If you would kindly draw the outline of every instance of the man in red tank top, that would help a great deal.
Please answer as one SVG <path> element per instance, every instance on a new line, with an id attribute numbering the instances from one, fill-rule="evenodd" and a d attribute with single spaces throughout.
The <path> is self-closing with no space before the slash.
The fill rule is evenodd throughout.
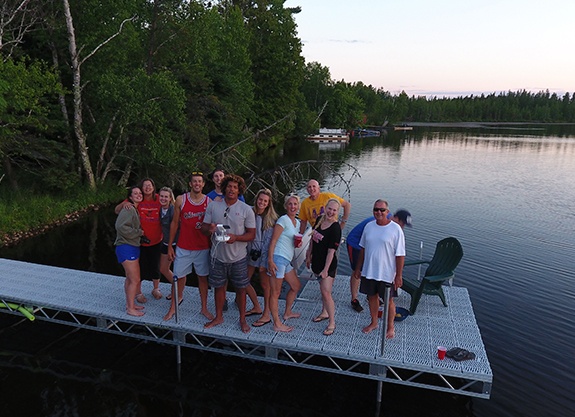
<path id="1" fill-rule="evenodd" d="M 191 273 L 194 268 L 198 279 L 198 284 L 201 301 L 201 313 L 211 321 L 214 317 L 207 308 L 210 238 L 201 232 L 201 228 L 208 203 L 212 200 L 202 193 L 205 182 L 202 172 L 192 172 L 189 183 L 190 191 L 176 198 L 173 218 L 170 229 L 170 236 L 168 246 L 168 255 L 170 260 L 174 260 L 174 275 L 178 277 L 178 300 L 182 301 L 187 275 Z M 175 313 L 175 298 L 172 289 L 172 302 L 169 310 L 163 320 L 170 320 Z M 176 250 L 173 249 L 173 243 L 179 227 L 179 235 Z"/>

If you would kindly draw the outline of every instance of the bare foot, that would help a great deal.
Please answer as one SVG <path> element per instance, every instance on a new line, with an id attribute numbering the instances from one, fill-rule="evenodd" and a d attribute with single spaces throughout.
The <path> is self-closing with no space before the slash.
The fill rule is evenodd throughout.
<path id="1" fill-rule="evenodd" d="M 374 330 L 378 327 L 376 322 L 376 324 L 371 324 L 363 328 L 362 331 L 363 333 L 367 334 Z"/>
<path id="2" fill-rule="evenodd" d="M 218 325 L 223 323 L 224 321 L 223 317 L 217 318 L 219 317 L 217 317 L 212 320 L 204 324 L 204 328 L 210 328 Z"/>
<path id="3" fill-rule="evenodd" d="M 144 312 L 134 309 L 136 308 L 132 309 L 128 308 L 129 309 L 126 309 L 127 314 L 133 316 L 140 317 L 144 315 Z"/>
<path id="4" fill-rule="evenodd" d="M 247 333 L 249 333 L 251 329 L 247 322 L 244 320 L 242 321 L 240 321 L 240 326 L 242 330 L 242 332 Z"/>
<path id="5" fill-rule="evenodd" d="M 141 293 L 140 293 L 136 295 L 136 301 L 142 304 L 147 302 L 147 298 Z"/>
<path id="6" fill-rule="evenodd" d="M 292 312 L 288 313 L 285 313 L 283 317 L 285 321 L 286 320 L 292 318 L 297 318 L 301 317 L 301 314 L 299 313 Z"/>
<path id="7" fill-rule="evenodd" d="M 201 310 L 201 314 L 209 320 L 213 320 L 214 318 L 213 314 L 206 308 Z"/>
<path id="8" fill-rule="evenodd" d="M 145 308 L 144 306 L 136 305 L 135 304 L 134 309 L 139 310 L 144 310 Z"/>
<path id="9" fill-rule="evenodd" d="M 295 328 L 292 326 L 287 326 L 283 324 L 279 324 L 281 325 L 274 325 L 274 331 L 279 332 L 290 332 Z"/>
<path id="10" fill-rule="evenodd" d="M 163 320 L 166 321 L 170 320 L 174 315 L 176 310 L 170 309 L 168 313 L 164 316 Z"/>
<path id="11" fill-rule="evenodd" d="M 386 334 L 386 338 L 389 339 L 390 339 L 394 338 L 395 334 L 394 328 L 390 328 L 392 329 L 388 329 Z"/>

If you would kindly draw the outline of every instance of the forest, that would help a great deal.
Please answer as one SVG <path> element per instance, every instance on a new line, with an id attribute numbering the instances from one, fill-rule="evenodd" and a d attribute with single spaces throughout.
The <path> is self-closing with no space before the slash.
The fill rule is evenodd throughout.
<path id="1" fill-rule="evenodd" d="M 452 98 L 394 95 L 380 87 L 331 79 L 330 69 L 317 62 L 305 62 L 294 16 L 302 10 L 285 7 L 284 0 L 216 0 L 212 1 L 152 0 L 3 0 L 0 21 L 0 190 L 58 193 L 80 189 L 96 190 L 110 184 L 123 186 L 144 175 L 153 177 L 163 184 L 180 184 L 188 172 L 199 169 L 208 171 L 224 158 L 233 161 L 280 144 L 283 140 L 298 140 L 320 127 L 345 128 L 407 122 L 507 121 L 540 123 L 555 122 L 575 122 L 575 99 L 572 94 L 521 91 Z"/>

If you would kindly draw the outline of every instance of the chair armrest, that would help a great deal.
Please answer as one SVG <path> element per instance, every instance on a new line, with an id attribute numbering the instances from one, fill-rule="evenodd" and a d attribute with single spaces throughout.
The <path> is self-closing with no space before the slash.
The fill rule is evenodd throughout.
<path id="1" fill-rule="evenodd" d="M 455 276 L 454 272 L 452 272 L 448 273 L 434 276 L 425 276 L 424 279 L 429 281 L 432 282 L 439 282 L 447 280 L 452 278 Z"/>
<path id="2" fill-rule="evenodd" d="M 416 260 L 414 261 L 406 261 L 404 264 L 404 266 L 408 266 L 424 264 L 429 264 L 430 262 L 430 260 Z"/>

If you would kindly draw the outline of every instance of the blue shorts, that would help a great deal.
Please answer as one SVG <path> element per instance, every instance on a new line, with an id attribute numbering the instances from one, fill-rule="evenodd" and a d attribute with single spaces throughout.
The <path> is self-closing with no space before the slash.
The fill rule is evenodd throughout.
<path id="1" fill-rule="evenodd" d="M 196 275 L 202 277 L 206 277 L 209 275 L 210 249 L 200 250 L 186 250 L 176 246 L 173 274 L 180 278 L 184 277 L 192 273 L 193 268 L 195 268 Z"/>
<path id="2" fill-rule="evenodd" d="M 276 265 L 277 269 L 276 274 L 276 278 L 281 279 L 283 279 L 287 273 L 288 273 L 294 269 L 289 260 L 281 256 L 275 255 L 274 254 L 273 259 L 273 260 Z"/>
<path id="3" fill-rule="evenodd" d="M 124 244 L 116 246 L 115 251 L 118 261 L 121 265 L 125 261 L 129 260 L 130 261 L 138 260 L 140 255 L 140 247 L 127 244 Z"/>
<path id="4" fill-rule="evenodd" d="M 214 288 L 219 288 L 224 287 L 228 279 L 236 289 L 241 289 L 245 288 L 250 284 L 250 280 L 248 279 L 247 266 L 247 258 L 243 258 L 243 259 L 234 263 L 224 263 L 214 258 L 212 261 L 208 283 Z"/>

